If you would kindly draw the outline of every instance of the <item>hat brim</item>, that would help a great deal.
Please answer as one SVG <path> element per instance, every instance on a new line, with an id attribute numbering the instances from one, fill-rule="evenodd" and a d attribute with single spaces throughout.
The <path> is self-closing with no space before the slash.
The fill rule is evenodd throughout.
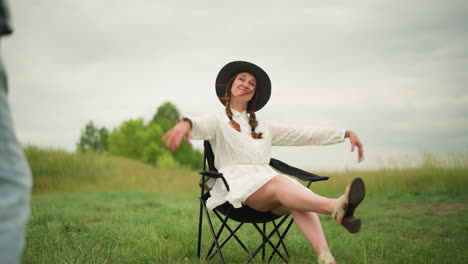
<path id="1" fill-rule="evenodd" d="M 264 107 L 268 101 L 271 95 L 271 82 L 269 77 L 265 71 L 258 66 L 252 63 L 243 61 L 234 61 L 225 65 L 220 71 L 217 76 L 215 85 L 218 98 L 223 105 L 225 105 L 223 98 L 225 94 L 226 86 L 230 79 L 235 75 L 242 72 L 247 72 L 251 74 L 255 77 L 256 81 L 256 102 L 254 106 L 254 111 L 257 111 Z"/>

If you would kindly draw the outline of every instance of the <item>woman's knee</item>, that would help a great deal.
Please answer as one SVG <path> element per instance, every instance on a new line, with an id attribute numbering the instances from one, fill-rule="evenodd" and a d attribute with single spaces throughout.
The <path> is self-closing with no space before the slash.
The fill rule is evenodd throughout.
<path id="1" fill-rule="evenodd" d="M 278 193 L 282 184 L 284 184 L 284 175 L 277 175 L 271 179 L 265 184 L 247 198 L 244 203 L 258 210 L 260 208 L 267 211 L 271 210 L 273 208 L 281 205 L 278 199 Z"/>
<path id="2" fill-rule="evenodd" d="M 287 176 L 280 174 L 271 179 L 269 183 L 275 187 L 281 187 L 285 185 L 283 184 L 289 183 L 290 180 L 289 179 Z"/>

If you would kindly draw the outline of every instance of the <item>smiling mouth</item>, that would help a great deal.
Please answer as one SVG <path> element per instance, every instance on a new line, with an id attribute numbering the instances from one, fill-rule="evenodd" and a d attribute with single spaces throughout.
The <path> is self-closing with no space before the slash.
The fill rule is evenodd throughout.
<path id="1" fill-rule="evenodd" d="M 244 93 L 244 94 L 248 94 L 252 92 L 251 90 L 244 88 L 240 88 L 238 89 Z"/>

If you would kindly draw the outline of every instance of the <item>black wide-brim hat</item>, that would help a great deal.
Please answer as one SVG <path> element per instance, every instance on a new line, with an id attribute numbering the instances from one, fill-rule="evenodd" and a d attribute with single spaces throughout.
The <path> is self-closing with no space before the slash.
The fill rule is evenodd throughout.
<path id="1" fill-rule="evenodd" d="M 220 71 L 217 76 L 216 81 L 216 92 L 219 99 L 222 104 L 225 105 L 225 101 L 223 98 L 225 94 L 226 86 L 230 79 L 237 74 L 243 72 L 247 72 L 251 74 L 255 77 L 256 81 L 256 100 L 254 107 L 254 111 L 258 111 L 265 106 L 269 99 L 271 94 L 271 82 L 269 77 L 265 71 L 258 66 L 252 63 L 244 61 L 234 61 L 225 65 Z"/>

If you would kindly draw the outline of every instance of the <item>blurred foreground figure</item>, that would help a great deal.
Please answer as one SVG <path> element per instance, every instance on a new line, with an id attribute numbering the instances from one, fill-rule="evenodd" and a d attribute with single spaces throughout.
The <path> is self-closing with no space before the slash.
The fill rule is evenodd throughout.
<path id="1" fill-rule="evenodd" d="M 32 181 L 30 171 L 21 147 L 16 138 L 13 127 L 10 110 L 7 100 L 7 77 L 0 56 L 0 264 L 11 264 L 20 263 L 21 257 L 25 244 L 25 231 L 26 225 L 29 215 L 29 204 Z M 0 42 L 5 35 L 11 34 L 12 31 L 9 20 L 9 13 L 8 6 L 5 0 L 0 0 Z"/>

